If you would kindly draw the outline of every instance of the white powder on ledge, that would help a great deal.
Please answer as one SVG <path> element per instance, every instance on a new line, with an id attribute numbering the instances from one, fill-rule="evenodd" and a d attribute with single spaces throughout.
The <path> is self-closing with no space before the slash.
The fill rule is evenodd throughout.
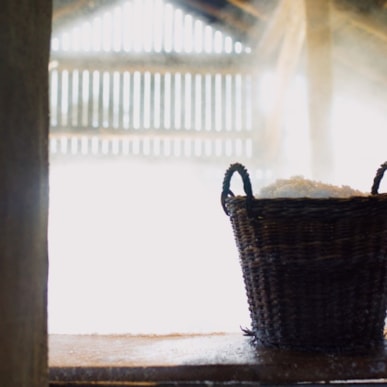
<path id="1" fill-rule="evenodd" d="M 340 197 L 345 198 L 355 196 L 366 196 L 367 194 L 347 186 L 336 186 L 316 181 L 306 179 L 302 176 L 295 176 L 288 179 L 279 179 L 273 183 L 267 186 L 262 188 L 259 194 L 259 198 L 297 198 L 301 197 L 318 198 Z"/>

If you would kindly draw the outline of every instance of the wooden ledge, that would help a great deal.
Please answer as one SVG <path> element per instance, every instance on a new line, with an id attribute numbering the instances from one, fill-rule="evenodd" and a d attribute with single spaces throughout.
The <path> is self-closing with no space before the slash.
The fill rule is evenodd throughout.
<path id="1" fill-rule="evenodd" d="M 376 383 L 387 383 L 387 345 L 381 350 L 371 355 L 342 356 L 336 355 L 308 354 L 292 351 L 265 349 L 256 350 L 249 344 L 249 340 L 241 334 L 213 334 L 209 335 L 132 336 L 128 335 L 49 335 L 50 386 L 78 386 L 95 385 L 114 386 L 185 382 L 192 382 L 237 383 L 282 383 L 348 381 L 366 381 Z"/>

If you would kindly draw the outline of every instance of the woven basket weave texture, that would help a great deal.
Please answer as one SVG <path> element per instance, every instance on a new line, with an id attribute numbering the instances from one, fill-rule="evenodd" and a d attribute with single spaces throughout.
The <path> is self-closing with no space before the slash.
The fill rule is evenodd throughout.
<path id="1" fill-rule="evenodd" d="M 222 195 L 222 204 L 231 221 L 240 259 L 252 324 L 249 334 L 262 346 L 318 351 L 361 352 L 377 349 L 383 342 L 383 334 L 387 297 L 387 194 L 376 194 L 346 198 L 313 199 L 309 198 L 292 198 L 260 199 L 253 197 L 248 173 L 244 166 L 238 163 L 230 166 L 225 176 Z M 243 179 L 246 196 L 234 196 L 229 187 L 231 176 L 235 171 L 239 172 Z"/>

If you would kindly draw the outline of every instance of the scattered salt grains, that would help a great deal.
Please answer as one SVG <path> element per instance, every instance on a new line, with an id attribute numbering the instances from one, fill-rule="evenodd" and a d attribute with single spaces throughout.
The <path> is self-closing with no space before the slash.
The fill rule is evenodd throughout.
<path id="1" fill-rule="evenodd" d="M 273 183 L 267 186 L 262 188 L 258 196 L 261 198 L 293 198 L 302 197 L 317 198 L 340 197 L 345 198 L 355 196 L 365 196 L 366 194 L 360 191 L 345 185 L 343 186 L 336 186 L 316 181 L 306 179 L 302 176 L 295 176 L 288 179 L 279 179 Z"/>

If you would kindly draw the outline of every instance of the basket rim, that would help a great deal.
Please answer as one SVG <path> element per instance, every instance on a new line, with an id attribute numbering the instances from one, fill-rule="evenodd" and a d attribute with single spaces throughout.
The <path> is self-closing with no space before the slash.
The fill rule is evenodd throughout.
<path id="1" fill-rule="evenodd" d="M 362 196 L 336 197 L 308 197 L 304 196 L 300 197 L 282 197 L 268 198 L 256 196 L 250 197 L 246 195 L 241 195 L 229 196 L 223 201 L 226 203 L 242 201 L 249 201 L 251 204 L 256 203 L 269 203 L 273 204 L 280 203 L 301 203 L 320 204 L 318 205 L 326 204 L 365 203 L 374 203 L 387 202 L 387 192 L 382 194 L 373 195 L 371 194 Z"/>
<path id="2" fill-rule="evenodd" d="M 383 194 L 371 195 L 373 194 L 364 195 L 360 195 L 345 197 L 309 197 L 305 196 L 295 197 L 272 197 L 274 198 L 254 196 L 250 198 L 246 195 L 240 195 L 230 196 L 224 199 L 227 201 L 239 200 L 244 199 L 248 199 L 253 201 L 270 202 L 284 201 L 295 202 L 299 201 L 318 202 L 335 202 L 358 201 L 378 201 L 382 200 L 387 199 L 387 193 L 381 193 Z"/>

